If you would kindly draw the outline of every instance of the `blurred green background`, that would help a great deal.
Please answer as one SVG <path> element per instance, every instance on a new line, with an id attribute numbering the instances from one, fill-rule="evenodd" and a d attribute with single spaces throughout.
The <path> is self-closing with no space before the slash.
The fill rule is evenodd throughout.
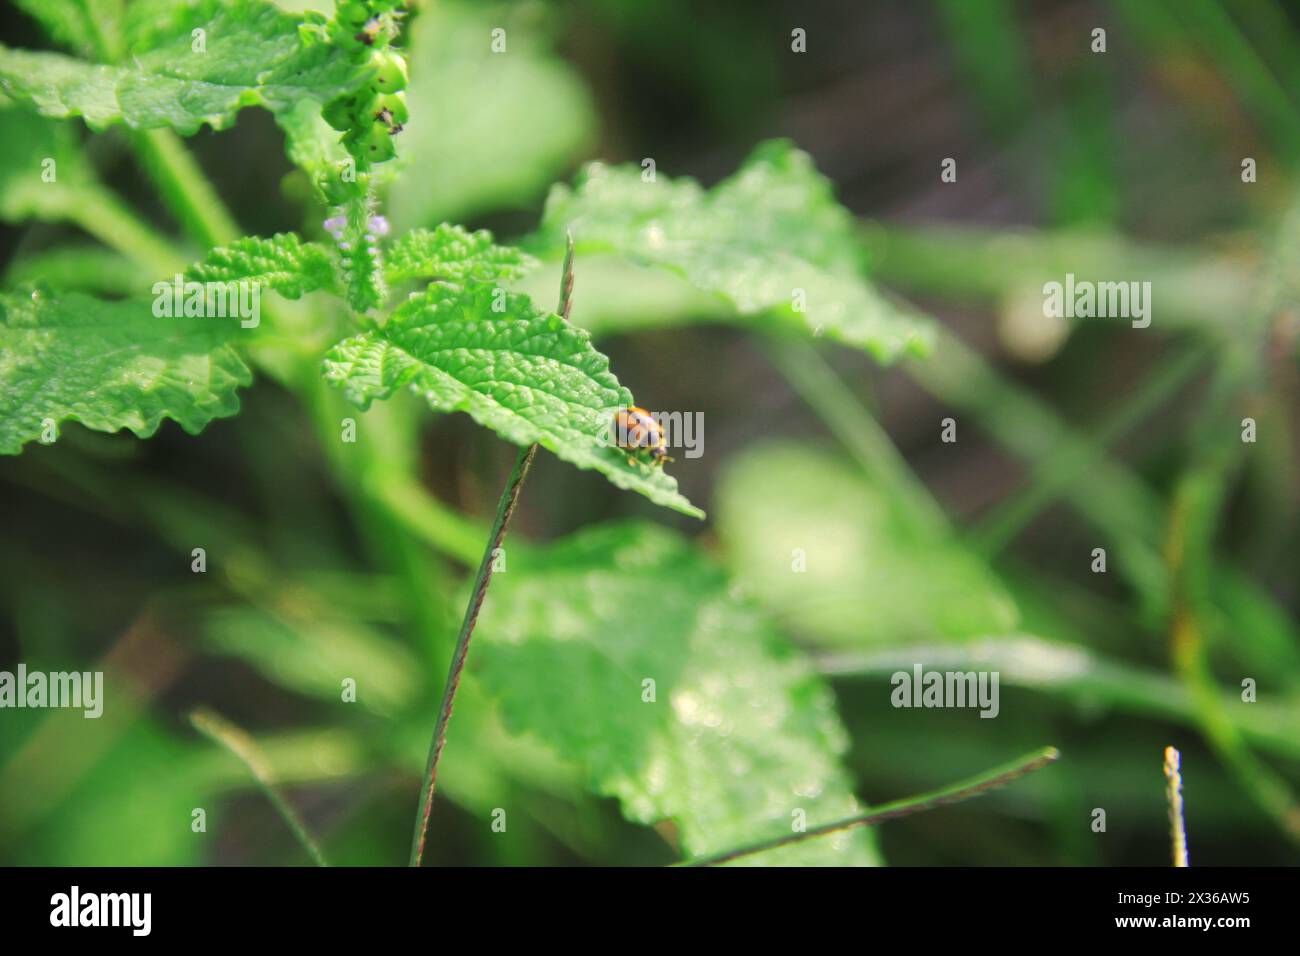
<path id="1" fill-rule="evenodd" d="M 786 136 L 811 155 L 855 216 L 871 276 L 942 324 L 935 355 L 886 369 L 845 348 L 777 341 L 717 322 L 720 305 L 671 276 L 600 259 L 578 260 L 574 321 L 593 329 L 621 380 L 653 407 L 704 412 L 705 455 L 672 466 L 684 493 L 710 513 L 701 526 L 541 454 L 510 533 L 511 568 L 487 600 L 565 626 L 563 583 L 528 595 L 529 550 L 616 519 L 648 519 L 691 536 L 758 620 L 742 626 L 796 643 L 829 681 L 846 731 L 848 787 L 869 805 L 927 790 L 1051 742 L 1065 759 L 998 795 L 880 827 L 879 856 L 892 865 L 1161 865 L 1170 858 L 1160 753 L 1171 742 L 1182 750 L 1193 864 L 1295 864 L 1300 843 L 1300 678 L 1296 351 L 1300 124 L 1300 8 L 1271 0 L 823 2 L 815 3 L 580 0 L 566 4 L 427 3 L 408 28 L 411 117 L 385 210 L 399 228 L 455 220 L 510 241 L 535 229 L 547 188 L 595 157 L 716 183 L 762 140 Z M 185 715 L 206 704 L 248 731 L 333 863 L 404 863 L 419 779 L 465 587 L 514 450 L 461 416 L 432 416 L 407 395 L 358 415 L 320 384 L 289 388 L 284 376 L 243 390 L 241 414 L 191 437 L 169 422 L 148 442 L 66 426 L 57 443 L 0 462 L 4 528 L 0 557 L 0 669 L 105 669 L 113 704 L 97 722 L 73 712 L 7 711 L 0 716 L 0 862 L 7 864 L 302 864 L 308 859 L 239 763 L 193 731 Z M 678 859 L 676 828 L 628 823 L 607 786 L 587 786 L 585 752 L 638 746 L 615 713 L 553 739 L 525 732 L 485 689 L 543 684 L 562 702 L 591 692 L 580 657 L 520 657 L 508 682 L 485 672 L 466 688 L 451 725 L 432 832 L 434 864 L 659 864 Z M 247 109 L 229 132 L 203 131 L 188 143 L 246 234 L 321 227 L 269 114 Z M 135 288 L 143 272 L 68 223 L 7 224 L 0 233 L 6 286 L 40 277 L 110 296 Z M 1043 320 L 1041 285 L 1067 273 L 1153 281 L 1153 327 Z M 1001 716 L 891 708 L 889 674 L 914 662 L 1002 672 Z M 78 123 L 60 132 L 164 236 L 179 233 L 117 130 L 91 138 Z M 595 606 L 586 626 L 630 630 L 649 648 L 670 624 Z M 5 43 L 47 47 L 33 21 L 7 13 Z M 332 438 L 342 415 L 356 415 L 368 440 L 344 456 Z M 525 285 L 549 305 L 560 275 L 552 261 Z M 512 52 L 494 60 L 482 38 L 506 24 Z M 356 705 L 339 703 L 340 672 L 365 689 Z M 793 547 L 815 556 L 808 575 L 789 573 Z M 486 825 L 494 807 L 511 807 L 508 836 Z M 210 572 L 191 574 L 190 550 L 207 548 Z M 958 420 L 958 443 L 939 442 L 940 419 Z M 208 833 L 190 832 L 191 808 L 207 808 Z M 1257 420 L 1259 441 L 1241 444 L 1239 420 Z M 957 158 L 957 183 L 939 181 L 943 158 Z M 1258 703 L 1240 701 L 1242 678 L 1258 682 Z M 1107 573 L 1089 571 L 1095 547 L 1107 548 Z M 807 30 L 807 53 L 790 52 L 794 27 Z M 1241 182 L 1242 158 L 1257 161 L 1257 182 Z M 1096 27 L 1108 31 L 1105 54 L 1089 50 Z M 1089 828 L 1096 807 L 1108 812 L 1104 835 Z"/>

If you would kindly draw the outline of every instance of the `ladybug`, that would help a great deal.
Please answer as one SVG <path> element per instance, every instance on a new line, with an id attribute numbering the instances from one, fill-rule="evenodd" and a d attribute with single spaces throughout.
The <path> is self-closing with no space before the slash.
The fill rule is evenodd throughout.
<path id="1" fill-rule="evenodd" d="M 617 411 L 614 417 L 614 436 L 617 446 L 631 452 L 628 457 L 628 464 L 635 464 L 643 451 L 648 451 L 652 466 L 661 466 L 674 460 L 666 454 L 667 443 L 662 429 L 651 413 L 643 408 L 633 406 Z"/>

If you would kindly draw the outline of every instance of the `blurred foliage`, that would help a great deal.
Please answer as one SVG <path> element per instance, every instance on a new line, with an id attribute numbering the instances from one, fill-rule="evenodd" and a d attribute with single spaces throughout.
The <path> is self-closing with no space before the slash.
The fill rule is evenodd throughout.
<path id="1" fill-rule="evenodd" d="M 834 646 L 895 646 L 938 638 L 950 640 L 1017 631 L 1019 617 L 1014 601 L 986 564 L 946 533 L 927 533 L 897 516 L 894 500 L 862 477 L 861 471 L 823 452 L 794 443 L 754 445 L 725 466 L 718 490 L 717 522 L 729 563 L 739 579 L 788 630 L 816 643 Z M 791 565 L 801 554 L 809 566 L 807 579 L 791 573 Z"/>
<path id="2" fill-rule="evenodd" d="M 1159 755 L 1171 742 L 1182 751 L 1189 840 L 1197 863 L 1295 863 L 1287 821 L 1300 771 L 1297 357 L 1300 16 L 1274 0 L 1146 0 L 838 5 L 537 2 L 491 5 L 433 0 L 406 21 L 410 114 L 379 208 L 408 236 L 391 244 L 389 280 L 489 278 L 550 307 L 566 230 L 578 241 L 574 321 L 591 332 L 620 380 L 652 407 L 705 412 L 706 455 L 674 466 L 684 494 L 711 512 L 703 527 L 551 460 L 534 470 L 488 599 L 449 736 L 431 839 L 435 864 L 659 864 L 760 839 L 804 808 L 810 825 L 974 774 L 1048 742 L 1063 750 L 1059 764 L 986 800 L 753 858 L 752 863 L 1159 864 L 1169 859 Z M 190 262 L 286 279 L 241 357 L 257 374 L 235 418 L 209 421 L 229 390 L 191 369 L 161 375 L 159 393 L 196 438 L 125 401 L 121 417 L 87 424 L 158 433 L 147 442 L 67 424 L 54 444 L 0 460 L 6 527 L 0 555 L 0 668 L 105 670 L 106 716 L 30 710 L 0 712 L 0 863 L 300 864 L 304 853 L 242 764 L 195 733 L 184 717 L 207 704 L 249 732 L 272 779 L 335 863 L 396 864 L 404 858 L 438 692 L 511 448 L 406 393 L 361 413 L 320 380 L 321 356 L 351 330 L 311 264 L 326 216 L 304 181 L 339 153 L 312 97 L 267 95 L 237 61 L 221 66 L 276 114 L 215 105 L 225 130 L 186 139 L 44 119 L 16 99 L 0 107 L 0 233 L 6 300 L 38 283 L 59 303 L 11 302 L 3 369 L 30 335 L 135 385 L 169 350 L 117 314 Z M 120 65 L 129 49 L 166 57 L 170 40 L 226 3 L 22 2 L 4 43 Z M 889 675 L 921 661 L 930 669 L 996 669 L 1002 676 L 1001 715 L 891 708 Z M 1043 318 L 1041 288 L 1065 276 L 1152 282 L 1153 327 Z M 6 53 L 0 64 L 59 85 L 58 61 Z M 303 244 L 228 246 L 243 230 L 303 232 Z M 542 261 L 515 255 L 448 221 L 516 238 Z M 158 107 L 129 96 L 119 118 L 100 98 L 81 104 L 105 122 Z M 0 435 L 32 430 L 7 390 Z M 60 399 L 73 409 L 97 389 L 59 375 Z M 1107 808 L 1108 833 L 1090 832 L 1091 808 Z M 939 181 L 941 158 L 957 158 L 957 183 Z M 271 41 L 292 20 L 262 12 Z M 792 28 L 807 29 L 808 53 L 791 53 Z M 958 442 L 939 441 L 942 418 L 957 419 Z M 206 548 L 208 573 L 191 573 L 192 548 Z M 357 703 L 340 701 L 340 678 L 356 680 Z M 339 441 L 342 418 L 356 419 L 357 443 Z M 1244 417 L 1257 420 L 1258 442 L 1240 442 Z M 789 308 L 792 288 L 807 292 L 807 315 Z M 37 179 L 44 158 L 57 159 L 57 181 Z M 1096 27 L 1107 29 L 1107 53 L 1088 49 Z M 1241 181 L 1242 158 L 1257 161 L 1258 182 Z M 1095 547 L 1107 549 L 1106 573 L 1089 570 Z M 1242 679 L 1257 682 L 1258 703 L 1242 702 Z"/>
<path id="3" fill-rule="evenodd" d="M 665 818 L 675 820 L 683 849 L 692 856 L 720 852 L 789 826 L 794 810 L 823 822 L 847 817 L 858 808 L 836 759 L 846 744 L 829 689 L 752 608 L 729 597 L 726 573 L 694 552 L 687 541 L 651 526 L 609 524 L 530 555 L 497 583 L 481 622 L 486 645 L 479 648 L 481 679 L 499 697 L 508 727 L 543 740 L 559 754 L 578 757 L 597 792 L 618 797 L 630 817 L 649 824 Z M 765 855 L 763 863 L 853 865 L 875 861 L 870 834 L 860 830 Z"/>
<path id="4" fill-rule="evenodd" d="M 410 136 L 402 142 L 405 169 L 389 193 L 393 217 L 400 227 L 422 226 L 534 202 L 560 173 L 591 146 L 597 122 L 590 92 L 575 69 L 551 53 L 557 29 L 548 9 L 538 4 L 485 4 L 457 1 L 427 5 L 413 21 L 409 37 L 412 68 Z M 505 30 L 505 54 L 494 53 L 486 40 L 494 29 Z"/>
<path id="5" fill-rule="evenodd" d="M 579 251 L 616 251 L 634 262 L 661 266 L 683 275 L 696 288 L 722 297 L 741 319 L 779 321 L 800 331 L 869 350 L 885 362 L 905 352 L 924 354 L 928 345 L 925 324 L 883 301 L 861 274 L 862 251 L 854 240 L 852 216 L 834 200 L 832 185 L 816 171 L 809 156 L 784 141 L 765 143 L 746 160 L 739 172 L 706 194 L 693 180 L 661 181 L 654 166 L 610 168 L 596 163 L 586 169 L 574 191 L 558 185 L 548 197 L 541 229 L 533 243 L 556 254 L 568 233 Z"/>

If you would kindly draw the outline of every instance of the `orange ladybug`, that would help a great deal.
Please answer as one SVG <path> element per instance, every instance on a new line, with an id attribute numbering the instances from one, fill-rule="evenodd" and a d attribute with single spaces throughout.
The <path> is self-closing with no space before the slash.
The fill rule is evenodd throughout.
<path id="1" fill-rule="evenodd" d="M 636 464 L 640 455 L 648 451 L 651 466 L 659 466 L 675 460 L 667 455 L 667 443 L 663 431 L 651 412 L 639 407 L 633 406 L 617 411 L 614 418 L 614 438 L 618 447 L 632 452 L 628 457 L 629 464 Z"/>

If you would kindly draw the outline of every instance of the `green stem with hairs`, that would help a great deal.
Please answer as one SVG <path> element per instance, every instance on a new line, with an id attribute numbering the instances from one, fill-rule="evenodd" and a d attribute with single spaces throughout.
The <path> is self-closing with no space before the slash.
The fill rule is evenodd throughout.
<path id="1" fill-rule="evenodd" d="M 474 629 L 492 577 L 496 560 L 496 551 L 501 547 L 520 492 L 537 450 L 536 444 L 520 449 L 499 502 L 497 514 L 472 587 L 469 602 L 457 639 L 434 730 L 418 808 L 410 858 L 410 866 L 423 865 L 440 758 L 445 744 L 447 726 L 451 716 Z"/>
<path id="2" fill-rule="evenodd" d="M 494 571 L 497 553 L 502 544 L 522 487 L 539 447 L 534 443 L 520 450 L 499 502 L 496 517 L 473 584 L 468 606 L 459 632 L 433 735 L 418 809 L 409 865 L 417 867 L 423 865 L 435 790 L 438 767 L 445 741 L 446 729 L 451 715 L 473 632 Z M 571 309 L 574 280 L 573 269 L 574 246 L 571 234 L 567 242 L 562 272 L 558 312 L 567 322 Z"/>

